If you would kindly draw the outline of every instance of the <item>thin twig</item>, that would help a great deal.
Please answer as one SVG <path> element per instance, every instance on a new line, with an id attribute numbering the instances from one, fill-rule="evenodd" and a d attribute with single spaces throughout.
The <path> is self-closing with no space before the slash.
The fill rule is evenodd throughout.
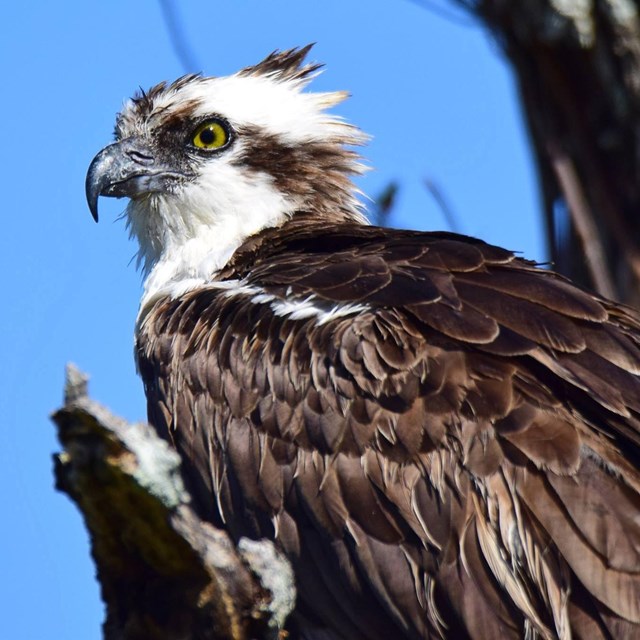
<path id="1" fill-rule="evenodd" d="M 569 212 L 577 234 L 582 243 L 587 267 L 595 287 L 601 295 L 611 298 L 616 297 L 616 289 L 608 270 L 605 251 L 590 206 L 582 188 L 572 160 L 557 144 L 549 143 L 548 148 L 549 156 L 558 181 L 566 198 Z"/>
<path id="2" fill-rule="evenodd" d="M 160 0 L 160 5 L 171 43 L 175 53 L 186 73 L 192 73 L 201 71 L 202 67 L 198 62 L 189 45 L 181 22 L 179 18 L 177 8 L 171 0 Z"/>
<path id="3" fill-rule="evenodd" d="M 455 1 L 462 5 L 462 9 L 458 12 L 453 11 L 443 6 L 439 6 L 434 0 L 410 0 L 415 4 L 448 21 L 453 24 L 464 27 L 478 27 L 479 23 L 472 12 L 471 7 L 467 6 L 464 2 Z M 465 18 L 461 17 L 464 11 Z"/>
<path id="4" fill-rule="evenodd" d="M 435 182 L 428 178 L 425 178 L 424 183 L 425 187 L 434 199 L 439 207 L 444 217 L 449 230 L 457 233 L 461 233 L 461 227 L 457 216 L 448 202 L 441 189 Z"/>

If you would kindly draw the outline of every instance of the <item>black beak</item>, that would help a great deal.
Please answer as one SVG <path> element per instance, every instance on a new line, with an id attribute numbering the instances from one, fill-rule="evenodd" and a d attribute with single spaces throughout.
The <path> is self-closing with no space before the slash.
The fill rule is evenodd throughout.
<path id="1" fill-rule="evenodd" d="M 154 156 L 147 141 L 139 137 L 131 137 L 107 146 L 95 156 L 88 170 L 85 184 L 87 201 L 94 220 L 98 222 L 98 196 L 121 197 L 130 197 L 161 190 L 167 183 L 164 179 L 172 173 L 158 167 Z"/>

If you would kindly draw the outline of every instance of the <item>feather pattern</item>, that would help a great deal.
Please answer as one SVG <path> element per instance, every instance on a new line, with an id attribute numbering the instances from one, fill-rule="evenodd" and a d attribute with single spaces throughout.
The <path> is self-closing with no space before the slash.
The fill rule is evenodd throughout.
<path id="1" fill-rule="evenodd" d="M 366 226 L 352 177 L 364 168 L 354 147 L 366 141 L 363 133 L 328 111 L 347 95 L 305 91 L 320 65 L 304 62 L 308 47 L 273 53 L 262 62 L 225 78 L 186 76 L 170 84 L 161 83 L 126 104 L 116 122 L 116 141 L 94 157 L 87 175 L 87 199 L 96 220 L 99 195 L 131 198 L 126 214 L 146 278 L 136 332 L 137 363 L 145 385 L 150 423 L 182 454 L 185 478 L 201 514 L 237 537 L 270 537 L 285 551 L 295 571 L 299 596 L 289 631 L 304 640 L 469 639 L 630 639 L 640 637 L 640 320 L 636 312 L 593 295 L 503 249 L 461 235 L 390 230 Z M 221 130 L 216 145 L 203 133 Z"/>
<path id="2" fill-rule="evenodd" d="M 303 638 L 396 638 L 634 638 L 640 636 L 640 379 L 640 317 L 632 310 L 604 301 L 504 250 L 453 234 L 396 231 L 319 219 L 300 211 L 284 224 L 249 237 L 208 285 L 171 297 L 158 297 L 140 319 L 136 346 L 138 363 L 147 391 L 150 421 L 184 454 L 186 476 L 203 515 L 224 524 L 234 536 L 271 537 L 285 550 L 298 576 L 300 599 L 295 617 Z M 276 313 L 281 302 L 308 313 Z M 273 73 L 268 62 L 251 73 Z"/>

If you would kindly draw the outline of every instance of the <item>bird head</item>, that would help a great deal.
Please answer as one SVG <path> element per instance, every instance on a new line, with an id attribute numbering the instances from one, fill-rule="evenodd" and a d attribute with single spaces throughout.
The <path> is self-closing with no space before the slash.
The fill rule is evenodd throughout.
<path id="1" fill-rule="evenodd" d="M 300 210 L 337 219 L 361 219 L 360 206 L 351 178 L 363 168 L 353 147 L 366 139 L 359 130 L 325 111 L 345 98 L 345 92 L 315 93 L 303 90 L 321 66 L 303 62 L 310 47 L 273 53 L 260 63 L 225 77 L 185 76 L 170 84 L 161 83 L 129 100 L 117 118 L 114 143 L 104 148 L 92 161 L 85 181 L 88 206 L 97 221 L 99 196 L 131 198 L 125 214 L 132 234 L 139 241 L 139 259 L 147 274 L 163 261 L 173 264 L 173 271 L 186 277 L 220 268 L 245 238 L 267 227 L 279 225 Z"/>

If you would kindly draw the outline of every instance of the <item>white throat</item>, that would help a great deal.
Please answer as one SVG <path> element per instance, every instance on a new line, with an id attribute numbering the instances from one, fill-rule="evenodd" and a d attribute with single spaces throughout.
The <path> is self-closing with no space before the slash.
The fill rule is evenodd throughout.
<path id="1" fill-rule="evenodd" d="M 225 120 L 235 134 L 230 145 L 218 153 L 194 155 L 193 149 L 176 148 L 182 159 L 181 172 L 194 178 L 168 185 L 166 191 L 135 197 L 127 208 L 128 225 L 140 246 L 138 256 L 145 278 L 139 318 L 143 316 L 150 303 L 162 296 L 176 297 L 191 289 L 210 283 L 248 237 L 268 227 L 278 227 L 297 211 L 318 209 L 317 195 L 328 195 L 327 201 L 351 219 L 363 221 L 357 195 L 348 177 L 364 170 L 356 154 L 346 148 L 364 143 L 365 135 L 326 110 L 345 99 L 345 93 L 316 93 L 302 91 L 317 69 L 314 65 L 302 66 L 303 50 L 271 55 L 261 66 L 221 78 L 186 77 L 168 86 L 159 85 L 126 104 L 117 122 L 118 140 L 139 137 L 162 141 L 167 123 L 183 122 L 187 117 L 193 123 L 212 117 Z M 282 166 L 278 174 L 270 165 L 270 151 L 284 155 L 284 166 L 292 175 L 291 185 L 282 181 Z M 308 162 L 311 171 L 296 173 L 296 149 L 309 152 L 300 156 L 299 162 Z M 321 185 L 319 190 L 312 181 L 319 178 Z"/>
<path id="2" fill-rule="evenodd" d="M 279 226 L 299 207 L 299 203 L 287 198 L 275 188 L 270 178 L 263 174 L 250 175 L 228 162 L 212 163 L 197 182 L 189 184 L 176 194 L 152 194 L 129 204 L 127 211 L 131 234 L 137 237 L 140 245 L 139 258 L 145 275 L 144 290 L 140 308 L 140 315 L 160 296 L 176 297 L 189 290 L 210 282 L 218 271 L 224 267 L 235 251 L 248 237 L 267 227 Z"/>

